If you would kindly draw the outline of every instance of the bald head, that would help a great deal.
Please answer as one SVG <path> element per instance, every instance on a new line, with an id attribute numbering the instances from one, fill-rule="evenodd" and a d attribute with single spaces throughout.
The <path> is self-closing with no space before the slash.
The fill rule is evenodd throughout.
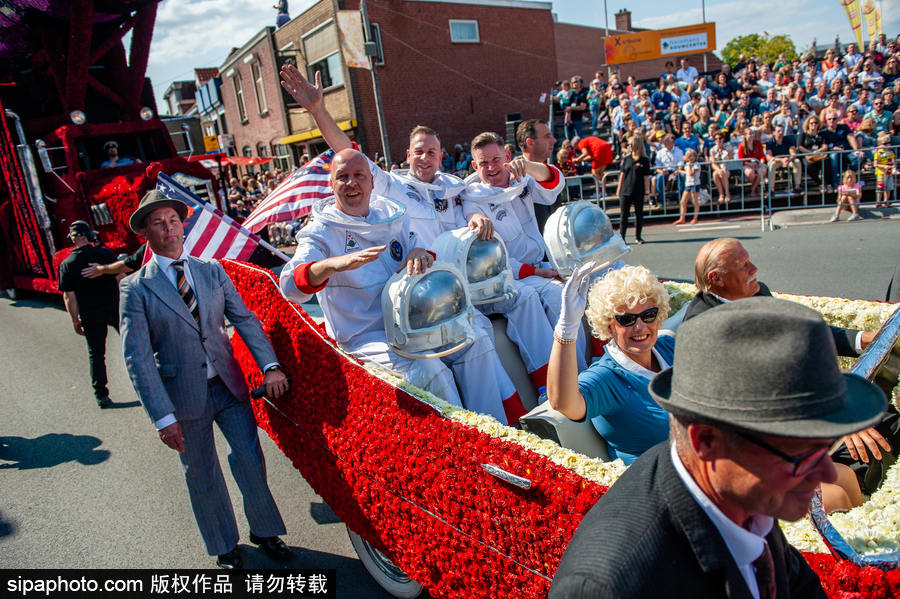
<path id="1" fill-rule="evenodd" d="M 346 149 L 337 153 L 331 163 L 331 184 L 336 200 L 336 206 L 338 210 L 351 216 L 367 216 L 369 211 L 369 204 L 373 186 L 373 180 L 368 159 L 361 153 L 352 149 Z"/>
<path id="2" fill-rule="evenodd" d="M 756 279 L 757 268 L 752 264 L 748 252 L 736 238 L 719 238 L 705 244 L 698 253 L 695 263 L 695 283 L 701 292 L 712 293 L 731 301 L 751 297 L 759 291 L 759 285 Z"/>

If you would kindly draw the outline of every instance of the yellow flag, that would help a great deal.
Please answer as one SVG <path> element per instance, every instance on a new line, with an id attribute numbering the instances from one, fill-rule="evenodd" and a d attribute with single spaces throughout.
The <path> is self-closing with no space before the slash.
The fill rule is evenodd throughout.
<path id="1" fill-rule="evenodd" d="M 876 3 L 875 16 L 875 21 L 877 34 L 880 35 L 883 33 L 882 16 L 882 3 L 880 0 Z"/>
<path id="2" fill-rule="evenodd" d="M 846 12 L 854 33 L 858 47 L 858 51 L 862 52 L 865 48 L 863 44 L 861 17 L 859 4 L 859 0 L 840 0 L 840 2 Z"/>
<path id="3" fill-rule="evenodd" d="M 862 12 L 865 18 L 870 42 L 877 39 L 876 27 L 875 0 L 862 0 Z"/>

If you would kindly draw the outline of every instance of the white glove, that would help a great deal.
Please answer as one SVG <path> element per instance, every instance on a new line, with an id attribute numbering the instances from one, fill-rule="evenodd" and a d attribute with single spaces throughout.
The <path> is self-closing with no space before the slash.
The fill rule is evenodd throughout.
<path id="1" fill-rule="evenodd" d="M 576 339 L 581 326 L 586 304 L 591 272 L 595 266 L 596 262 L 592 261 L 575 270 L 566 283 L 562 292 L 562 305 L 559 320 L 555 328 L 556 335 L 563 339 Z"/>

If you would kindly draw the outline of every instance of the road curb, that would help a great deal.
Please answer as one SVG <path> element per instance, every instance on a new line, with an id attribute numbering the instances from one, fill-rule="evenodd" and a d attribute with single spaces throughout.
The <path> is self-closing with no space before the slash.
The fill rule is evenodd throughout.
<path id="1" fill-rule="evenodd" d="M 805 208 L 801 209 L 780 211 L 771 215 L 770 220 L 771 224 L 776 227 L 784 227 L 810 225 L 832 224 L 830 219 L 834 213 L 834 208 Z M 860 208 L 861 221 L 900 220 L 900 209 L 894 207 L 885 209 Z M 841 213 L 840 222 L 848 222 L 849 214 Z"/>

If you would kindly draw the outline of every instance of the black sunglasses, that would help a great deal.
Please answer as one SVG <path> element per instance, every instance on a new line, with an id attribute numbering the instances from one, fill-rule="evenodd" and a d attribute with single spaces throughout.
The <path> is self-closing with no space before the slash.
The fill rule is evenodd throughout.
<path id="1" fill-rule="evenodd" d="M 649 324 L 655 322 L 657 318 L 659 310 L 658 306 L 637 314 L 632 313 L 616 314 L 613 316 L 620 326 L 627 328 L 633 326 L 639 318 L 645 323 Z"/>
<path id="2" fill-rule="evenodd" d="M 829 454 L 838 447 L 843 440 L 842 437 L 837 438 L 828 444 L 796 456 L 791 456 L 785 453 L 752 434 L 736 431 L 739 436 L 792 464 L 793 467 L 792 472 L 792 477 L 802 477 L 806 475 L 819 465 L 824 457 Z"/>

